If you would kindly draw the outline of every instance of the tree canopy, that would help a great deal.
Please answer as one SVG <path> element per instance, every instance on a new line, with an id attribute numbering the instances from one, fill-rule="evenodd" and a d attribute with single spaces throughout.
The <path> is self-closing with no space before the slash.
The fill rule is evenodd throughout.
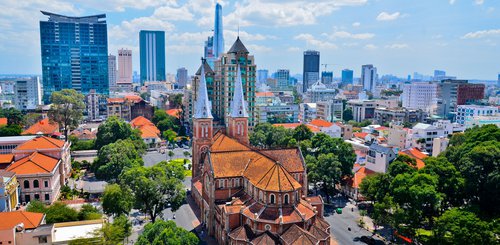
<path id="1" fill-rule="evenodd" d="M 138 166 L 143 166 L 143 161 L 141 155 L 138 153 L 132 140 L 128 139 L 124 140 L 120 139 L 114 143 L 107 144 L 98 150 L 98 155 L 94 162 L 92 166 L 97 178 L 106 180 L 107 181 L 116 182 L 120 174 L 126 169 L 132 168 Z"/>
<path id="2" fill-rule="evenodd" d="M 59 124 L 62 128 L 64 132 L 65 138 L 68 141 L 68 134 L 70 130 L 73 130 L 78 127 L 79 124 L 83 117 L 83 112 L 85 108 L 84 100 L 84 96 L 80 93 L 73 89 L 64 89 L 62 90 L 53 92 L 50 99 L 52 104 L 48 113 L 49 119 Z"/>
<path id="3" fill-rule="evenodd" d="M 108 215 L 118 216 L 123 215 L 128 215 L 133 205 L 134 200 L 131 191 L 125 186 L 121 186 L 117 184 L 108 184 L 105 188 L 102 198 L 102 205 L 104 213 Z"/>
<path id="4" fill-rule="evenodd" d="M 83 205 L 79 212 L 72 208 L 61 202 L 56 202 L 52 205 L 48 206 L 37 200 L 34 200 L 28 205 L 26 211 L 32 212 L 45 213 L 46 215 L 46 221 L 48 224 L 73 221 L 98 219 L 102 218 L 102 216 L 97 209 L 90 205 Z"/>
<path id="5" fill-rule="evenodd" d="M 138 130 L 134 129 L 126 122 L 122 119 L 115 116 L 110 116 L 112 117 L 108 117 L 106 121 L 99 125 L 97 135 L 96 133 L 95 148 L 98 150 L 107 145 L 115 142 L 119 140 L 131 139 L 135 147 L 139 154 L 144 154 L 146 146 L 142 139 Z"/>
<path id="6" fill-rule="evenodd" d="M 196 245 L 200 242 L 196 235 L 182 228 L 177 226 L 173 221 L 163 221 L 161 220 L 156 222 L 147 224 L 144 229 L 143 233 L 139 237 L 135 245 L 142 245 L 165 244 L 175 244 L 192 245 Z"/>

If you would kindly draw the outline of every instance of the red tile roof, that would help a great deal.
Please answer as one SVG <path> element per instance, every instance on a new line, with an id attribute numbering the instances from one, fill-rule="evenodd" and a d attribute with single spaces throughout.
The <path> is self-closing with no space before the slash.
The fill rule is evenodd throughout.
<path id="1" fill-rule="evenodd" d="M 356 132 L 355 131 L 354 136 L 361 139 L 365 139 L 365 137 L 369 134 L 365 132 Z"/>
<path id="2" fill-rule="evenodd" d="M 55 149 L 64 147 L 65 141 L 44 136 L 40 136 L 42 137 L 37 137 L 22 144 L 15 148 L 15 150 L 28 150 L 47 149 Z"/>
<path id="3" fill-rule="evenodd" d="M 283 126 L 285 128 L 290 129 L 294 129 L 300 125 L 302 124 L 300 123 L 284 123 L 282 124 L 273 124 L 273 126 L 278 127 Z M 313 132 L 320 132 L 320 129 L 317 127 L 313 125 L 309 124 L 304 124 Z"/>
<path id="4" fill-rule="evenodd" d="M 49 135 L 58 132 L 60 126 L 56 123 L 50 123 L 49 119 L 45 118 L 38 122 L 33 125 L 21 133 L 23 135 L 34 135 L 38 134 Z"/>
<path id="5" fill-rule="evenodd" d="M 320 119 L 316 119 L 312 120 L 309 124 L 319 127 L 330 127 L 334 124 L 333 123 Z"/>
<path id="6" fill-rule="evenodd" d="M 6 118 L 0 118 L 0 126 L 3 126 L 8 124 L 8 119 Z"/>
<path id="7" fill-rule="evenodd" d="M 154 125 L 150 120 L 142 116 L 139 116 L 130 121 L 130 125 L 134 128 L 135 128 L 146 125 Z"/>
<path id="8" fill-rule="evenodd" d="M 44 217 L 44 213 L 38 213 L 22 211 L 14 211 L 12 212 L 0 212 L 0 230 L 11 229 L 22 223 L 25 229 L 32 229 L 36 228 L 41 225 Z"/>
<path id="9" fill-rule="evenodd" d="M 51 173 L 58 164 L 59 159 L 54 158 L 43 154 L 38 152 L 33 152 L 32 154 L 21 159 L 15 162 L 8 166 L 6 170 L 14 172 L 18 175 L 43 174 Z"/>
<path id="10" fill-rule="evenodd" d="M 425 154 L 416 148 L 409 148 L 411 149 L 404 150 L 399 152 L 400 155 L 406 155 L 416 160 L 416 163 L 417 169 L 420 169 L 426 166 L 423 160 L 429 156 Z"/>
<path id="11" fill-rule="evenodd" d="M 367 167 L 361 166 L 354 174 L 352 183 L 352 187 L 357 188 L 359 188 L 359 186 L 364 178 L 369 175 L 374 174 L 375 172 L 371 170 L 366 168 Z"/>
<path id="12" fill-rule="evenodd" d="M 0 154 L 0 164 L 8 164 L 12 163 L 12 162 L 14 159 L 14 155 L 12 154 Z"/>
<path id="13" fill-rule="evenodd" d="M 166 110 L 166 112 L 167 114 L 176 118 L 180 118 L 180 117 L 182 114 L 182 109 L 168 109 L 170 110 Z"/>
<path id="14" fill-rule="evenodd" d="M 283 239 L 284 244 L 289 245 L 296 245 L 314 245 L 318 244 L 318 240 L 314 235 L 307 231 L 294 224 L 287 231 L 281 235 L 282 241 Z"/>
<path id="15" fill-rule="evenodd" d="M 273 97 L 275 96 L 274 93 L 270 92 L 256 92 L 256 97 Z"/>

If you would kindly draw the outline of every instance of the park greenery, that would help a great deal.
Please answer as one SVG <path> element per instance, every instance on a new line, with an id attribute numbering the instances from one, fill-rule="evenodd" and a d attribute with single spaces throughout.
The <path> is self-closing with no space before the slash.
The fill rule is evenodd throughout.
<path id="1" fill-rule="evenodd" d="M 327 196 L 327 202 L 334 190 L 335 185 L 341 182 L 343 177 L 352 175 L 352 170 L 356 157 L 351 145 L 338 138 L 333 138 L 323 133 L 313 134 L 309 128 L 305 125 L 300 125 L 294 129 L 287 129 L 283 127 L 276 127 L 268 123 L 264 123 L 255 125 L 254 131 L 250 136 L 250 142 L 253 146 L 261 148 L 294 147 L 299 146 L 306 161 L 308 172 L 308 180 L 323 190 Z"/>
<path id="2" fill-rule="evenodd" d="M 95 145 L 95 149 L 99 150 L 103 147 L 111 143 L 114 143 L 119 140 L 123 140 L 130 139 L 134 145 L 136 149 L 140 155 L 145 154 L 146 146 L 140 135 L 142 135 L 138 129 L 132 129 L 129 123 L 126 122 L 122 119 L 115 116 L 107 117 L 107 120 L 100 124 L 96 136 Z"/>
<path id="3" fill-rule="evenodd" d="M 123 187 L 117 184 L 108 184 L 105 188 L 102 198 L 102 205 L 104 213 L 108 215 L 116 217 L 122 215 L 128 215 L 133 207 L 134 200 L 130 189 L 126 187 Z"/>
<path id="4" fill-rule="evenodd" d="M 162 136 L 168 141 L 172 143 L 177 136 L 185 136 L 185 129 L 182 125 L 179 119 L 173 116 L 168 115 L 165 110 L 157 109 L 154 114 L 152 121 L 157 127 L 160 131 Z"/>
<path id="5" fill-rule="evenodd" d="M 25 211 L 41 213 L 45 213 L 46 217 L 45 219 L 48 224 L 63 222 L 66 222 L 82 220 L 88 220 L 101 219 L 102 215 L 95 207 L 89 204 L 85 204 L 81 206 L 80 212 L 74 209 L 61 202 L 57 202 L 49 206 L 48 206 L 37 200 L 35 200 L 30 202 Z"/>
<path id="6" fill-rule="evenodd" d="M 0 108 L 0 118 L 7 118 L 7 125 L 0 126 L 0 136 L 17 136 L 21 134 L 23 127 L 25 123 L 25 118 L 24 114 L 20 111 L 14 108 Z"/>
<path id="7" fill-rule="evenodd" d="M 92 166 L 94 172 L 97 178 L 105 180 L 111 182 L 116 182 L 124 170 L 127 169 L 144 165 L 143 160 L 137 149 L 135 147 L 134 142 L 130 139 L 120 139 L 113 143 L 108 144 L 99 149 L 97 157 Z"/>
<path id="8" fill-rule="evenodd" d="M 95 231 L 91 234 L 93 238 L 81 238 L 73 240 L 68 243 L 70 245 L 81 245 L 94 244 L 111 245 L 115 245 L 124 244 L 125 239 L 131 235 L 132 227 L 131 223 L 126 216 L 122 215 L 121 216 L 115 217 L 112 223 L 105 223 L 102 228 Z"/>
<path id="9" fill-rule="evenodd" d="M 370 175 L 361 182 L 360 190 L 364 197 L 373 202 L 374 207 L 371 216 L 377 224 L 388 224 L 399 232 L 425 244 L 498 244 L 500 232 L 500 211 L 498 207 L 500 196 L 500 129 L 494 125 L 487 125 L 470 129 L 463 133 L 452 135 L 448 149 L 437 157 L 429 157 L 424 160 L 425 164 L 424 168 L 417 170 L 412 160 L 406 157 L 399 157 L 391 163 L 387 173 Z M 432 231 L 426 237 L 424 230 Z"/>
<path id="10" fill-rule="evenodd" d="M 199 239 L 195 234 L 184 229 L 180 227 L 176 226 L 175 222 L 171 221 L 163 221 L 161 220 L 154 223 L 150 223 L 146 225 L 143 232 L 139 237 L 135 244 L 138 245 L 168 244 L 176 244 L 191 245 L 195 245 L 199 243 Z"/>
<path id="11" fill-rule="evenodd" d="M 53 92 L 51 96 L 51 106 L 49 111 L 48 116 L 50 120 L 59 124 L 64 134 L 66 140 L 68 140 L 68 135 L 69 131 L 76 129 L 83 117 L 83 112 L 85 108 L 84 97 L 82 94 L 73 89 L 64 89 L 60 91 Z"/>

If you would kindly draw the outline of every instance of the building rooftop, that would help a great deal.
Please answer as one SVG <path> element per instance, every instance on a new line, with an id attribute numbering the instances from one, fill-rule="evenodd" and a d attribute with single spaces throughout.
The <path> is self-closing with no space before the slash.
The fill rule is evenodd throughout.
<path id="1" fill-rule="evenodd" d="M 52 122 L 52 124 L 49 120 L 49 118 L 45 118 L 34 124 L 20 134 L 25 135 L 35 135 L 39 134 L 48 135 L 55 133 L 59 131 L 59 124 Z"/>
<path id="2" fill-rule="evenodd" d="M 241 41 L 239 37 L 239 35 L 236 40 L 227 53 L 246 53 L 248 54 L 249 52 L 245 46 Z"/>
<path id="3" fill-rule="evenodd" d="M 68 222 L 60 223 L 54 223 L 54 236 L 52 240 L 53 243 L 61 242 L 65 242 L 73 240 L 79 238 L 91 238 L 95 237 L 94 232 L 102 228 L 103 224 L 103 220 L 89 220 L 85 221 Z"/>
<path id="4" fill-rule="evenodd" d="M 43 154 L 38 152 L 33 152 L 33 153 L 15 162 L 8 166 L 6 170 L 14 172 L 18 175 L 44 174 L 50 173 L 54 171 L 60 160 Z"/>
<path id="5" fill-rule="evenodd" d="M 0 212 L 0 220 L 3 222 L 0 222 L 0 230 L 12 229 L 21 224 L 24 226 L 24 229 L 32 229 L 36 228 L 41 225 L 44 218 L 44 213 L 38 213 L 22 211 L 13 211 L 11 212 Z"/>
<path id="6" fill-rule="evenodd" d="M 389 147 L 387 147 L 377 144 L 371 144 L 370 146 L 370 150 L 377 151 L 375 152 L 380 152 L 386 154 L 393 153 L 393 149 Z"/>
<path id="7" fill-rule="evenodd" d="M 78 17 L 72 17 L 53 13 L 46 11 L 41 11 L 42 14 L 48 16 L 49 20 L 47 21 L 60 22 L 76 22 L 97 23 L 106 23 L 106 21 L 102 19 L 106 18 L 106 14 L 102 14 L 86 16 Z"/>
<path id="8" fill-rule="evenodd" d="M 28 141 L 36 137 L 35 135 L 27 135 L 25 136 L 10 136 L 0 137 L 0 144 L 11 143 L 20 143 Z"/>
<path id="9" fill-rule="evenodd" d="M 65 143 L 65 141 L 57 139 L 44 136 L 40 136 L 42 137 L 36 137 L 22 144 L 15 148 L 16 151 L 28 150 L 47 149 L 56 149 L 64 147 Z"/>
<path id="10" fill-rule="evenodd" d="M 416 160 L 416 165 L 417 169 L 420 169 L 426 166 L 423 160 L 429 156 L 416 148 L 411 148 L 409 149 L 408 149 L 398 152 L 399 155 L 406 155 Z"/>

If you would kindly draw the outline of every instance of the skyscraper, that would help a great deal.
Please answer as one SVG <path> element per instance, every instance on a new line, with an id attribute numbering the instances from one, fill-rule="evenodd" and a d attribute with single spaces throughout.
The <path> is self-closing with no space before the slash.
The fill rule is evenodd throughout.
<path id="1" fill-rule="evenodd" d="M 303 92 L 305 93 L 311 86 L 313 84 L 319 80 L 320 55 L 319 51 L 309 50 L 304 52 L 303 71 Z"/>
<path id="2" fill-rule="evenodd" d="M 165 31 L 150 31 L 140 30 L 140 68 L 141 84 L 143 85 L 145 81 L 166 81 L 165 56 Z"/>
<path id="3" fill-rule="evenodd" d="M 434 70 L 434 75 L 433 79 L 436 81 L 439 81 L 445 78 L 446 76 L 446 72 L 441 70 Z"/>
<path id="4" fill-rule="evenodd" d="M 342 72 L 342 76 L 341 81 L 342 79 L 341 86 L 342 87 L 343 87 L 349 84 L 353 84 L 353 70 L 347 69 L 343 69 Z"/>
<path id="5" fill-rule="evenodd" d="M 372 93 L 376 85 L 378 76 L 377 73 L 377 68 L 370 64 L 366 65 L 363 65 L 361 70 L 361 84 L 363 85 L 363 89 Z"/>
<path id="6" fill-rule="evenodd" d="M 118 76 L 117 83 L 120 85 L 131 85 L 132 83 L 132 50 L 124 49 L 119 49 L 118 52 Z"/>
<path id="7" fill-rule="evenodd" d="M 224 52 L 224 43 L 223 32 L 222 11 L 222 6 L 218 3 L 216 3 L 215 15 L 214 28 L 213 47 L 213 51 L 215 58 L 219 58 Z"/>
<path id="8" fill-rule="evenodd" d="M 257 82 L 260 84 L 265 84 L 268 78 L 268 70 L 262 69 L 257 71 Z"/>
<path id="9" fill-rule="evenodd" d="M 287 69 L 278 69 L 274 77 L 277 81 L 277 88 L 279 89 L 283 89 L 288 87 L 289 83 L 290 75 L 290 71 Z"/>
<path id="10" fill-rule="evenodd" d="M 500 72 L 498 75 L 497 86 L 500 87 Z"/>
<path id="11" fill-rule="evenodd" d="M 109 88 L 115 88 L 117 84 L 117 75 L 116 56 L 110 54 L 108 57 L 108 74 Z M 94 92 L 95 94 L 95 91 Z"/>
<path id="12" fill-rule="evenodd" d="M 204 49 L 204 57 L 211 67 L 213 70 L 215 58 L 214 53 L 213 41 L 214 37 L 213 36 L 209 36 L 205 42 Z"/>
<path id="13" fill-rule="evenodd" d="M 42 104 L 42 89 L 40 79 L 39 77 L 34 77 L 27 79 L 23 79 L 15 81 L 14 87 L 15 99 L 15 105 L 17 109 L 23 111 L 36 109 L 38 106 Z"/>
<path id="14" fill-rule="evenodd" d="M 321 74 L 321 82 L 324 84 L 332 84 L 333 82 L 333 72 L 331 72 L 323 71 Z"/>
<path id="15" fill-rule="evenodd" d="M 43 99 L 45 103 L 49 103 L 52 92 L 68 88 L 72 88 L 84 94 L 88 94 L 91 89 L 95 89 L 98 94 L 109 94 L 107 28 L 106 19 L 106 14 L 80 17 L 72 17 L 41 11 L 45 15 L 49 18 L 47 21 L 40 21 L 40 30 L 43 88 Z"/>
<path id="16" fill-rule="evenodd" d="M 176 81 L 179 88 L 183 88 L 187 85 L 188 77 L 188 72 L 186 68 L 183 67 L 178 69 L 177 68 Z"/>

